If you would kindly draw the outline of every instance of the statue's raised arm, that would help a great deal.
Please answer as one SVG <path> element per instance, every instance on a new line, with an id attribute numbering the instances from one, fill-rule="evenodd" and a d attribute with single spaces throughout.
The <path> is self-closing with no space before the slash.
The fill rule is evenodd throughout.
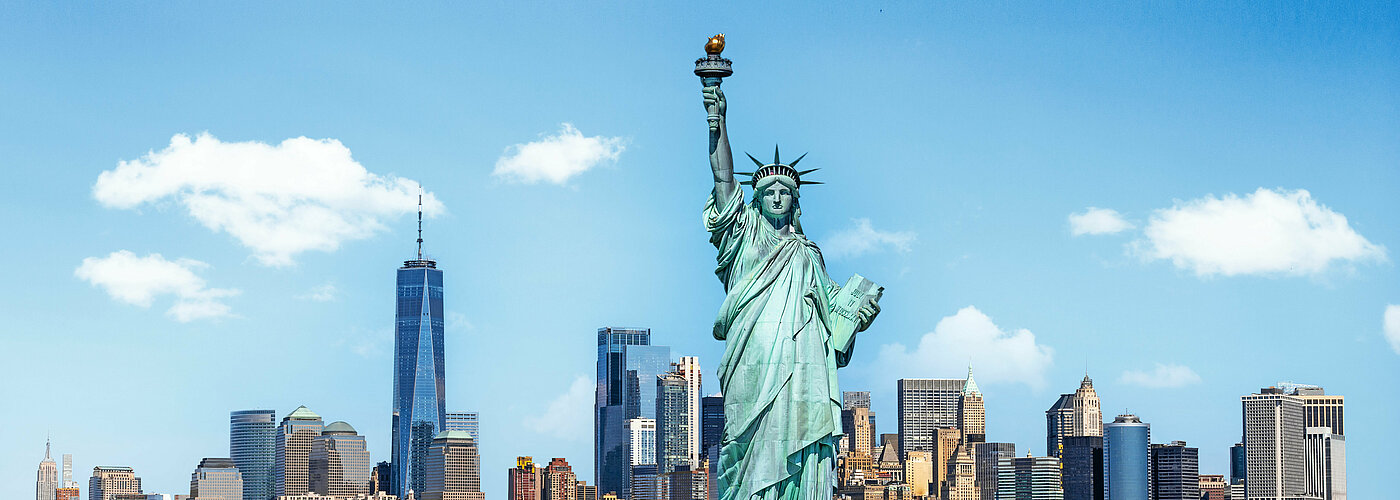
<path id="1" fill-rule="evenodd" d="M 739 188 L 734 176 L 732 154 L 727 136 L 726 117 L 726 101 L 722 90 L 717 86 L 705 86 L 702 90 L 705 108 L 708 112 L 709 138 L 709 160 L 713 171 L 715 187 L 715 199 L 720 200 L 728 200 L 732 193 Z"/>

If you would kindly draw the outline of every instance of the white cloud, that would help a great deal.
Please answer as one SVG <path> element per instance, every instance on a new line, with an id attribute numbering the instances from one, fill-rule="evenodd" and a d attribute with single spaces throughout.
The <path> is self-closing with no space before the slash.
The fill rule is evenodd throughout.
<path id="1" fill-rule="evenodd" d="M 1370 242 L 1350 227 L 1346 217 L 1314 201 L 1306 190 L 1285 191 L 1260 188 L 1253 193 L 1241 197 L 1230 193 L 1220 199 L 1211 195 L 1191 201 L 1175 203 L 1173 207 L 1155 211 L 1144 231 L 1145 239 L 1133 243 L 1132 248 L 1146 259 L 1170 259 L 1177 268 L 1193 270 L 1198 276 L 1258 274 L 1316 275 L 1324 272 L 1335 262 L 1385 261 L 1385 248 Z"/>
<path id="2" fill-rule="evenodd" d="M 1177 388 L 1198 383 L 1202 380 L 1193 370 L 1184 365 L 1155 363 L 1155 370 L 1151 373 L 1135 370 L 1125 371 L 1120 378 L 1120 382 L 1127 384 L 1151 388 Z"/>
<path id="3" fill-rule="evenodd" d="M 94 198 L 108 208 L 129 209 L 171 198 L 209 230 L 228 233 L 251 250 L 261 264 L 273 266 L 291 265 L 296 254 L 310 250 L 335 251 L 343 242 L 367 238 L 384 229 L 384 220 L 416 211 L 418 184 L 410 179 L 375 175 L 352 158 L 350 150 L 335 139 L 292 138 L 275 145 L 259 142 L 223 142 L 205 132 L 193 138 L 183 134 L 175 135 L 166 149 L 149 152 L 139 159 L 119 162 L 117 168 L 101 173 L 93 189 Z M 423 196 L 425 214 L 435 215 L 443 206 L 430 192 Z"/>
<path id="4" fill-rule="evenodd" d="M 1116 210 L 1093 207 L 1088 207 L 1083 212 L 1070 214 L 1068 218 L 1072 236 L 1089 235 L 1113 234 L 1134 228 L 1134 226 L 1123 218 Z"/>
<path id="5" fill-rule="evenodd" d="M 314 287 L 307 292 L 295 297 L 303 300 L 309 300 L 317 302 L 327 302 L 335 300 L 338 295 L 338 288 L 332 283 L 330 282 Z"/>
<path id="6" fill-rule="evenodd" d="M 615 161 L 626 147 L 624 138 L 598 136 L 586 137 L 570 123 L 563 123 L 557 135 L 547 136 L 538 141 L 509 146 L 496 163 L 492 175 L 508 181 L 529 184 L 544 182 L 563 185 L 571 178 L 608 161 Z"/>
<path id="7" fill-rule="evenodd" d="M 874 229 L 868 218 L 852 218 L 853 227 L 830 234 L 821 245 L 823 256 L 834 258 L 855 257 L 869 253 L 881 251 L 888 248 L 901 253 L 908 252 L 917 235 L 911 231 L 882 231 Z"/>
<path id="8" fill-rule="evenodd" d="M 445 316 L 445 326 L 447 330 L 456 331 L 466 331 L 473 330 L 474 326 L 463 313 L 452 311 L 448 311 Z"/>
<path id="9" fill-rule="evenodd" d="M 205 263 L 189 259 L 167 260 L 159 254 L 151 254 L 141 258 L 126 249 L 102 257 L 86 257 L 75 271 L 77 277 L 103 289 L 115 300 L 142 307 L 150 307 L 157 297 L 167 295 L 174 296 L 174 303 L 166 314 L 179 322 L 188 322 L 197 319 L 230 316 L 232 311 L 221 299 L 238 295 L 240 290 L 208 288 L 205 280 L 196 275 L 194 270 L 209 267 Z"/>
<path id="10" fill-rule="evenodd" d="M 1384 334 L 1392 349 L 1398 354 L 1400 354 L 1400 305 L 1388 305 L 1385 310 L 1383 322 L 1384 326 Z"/>
<path id="11" fill-rule="evenodd" d="M 592 416 L 589 410 L 595 402 L 595 385 L 586 376 L 576 376 L 568 390 L 551 401 L 547 409 L 536 416 L 526 417 L 523 422 L 526 427 L 538 433 L 550 435 L 564 440 L 579 441 L 591 434 Z"/>
<path id="12" fill-rule="evenodd" d="M 968 306 L 940 320 L 932 332 L 924 334 L 913 351 L 898 343 L 885 345 L 880 348 L 875 364 L 892 376 L 898 378 L 957 374 L 971 362 L 975 369 L 975 378 L 981 383 L 1021 383 L 1038 390 L 1045 386 L 1045 372 L 1052 363 L 1053 348 L 1037 343 L 1034 334 L 1025 328 L 1007 332 L 996 325 L 990 318 L 973 306 Z"/>

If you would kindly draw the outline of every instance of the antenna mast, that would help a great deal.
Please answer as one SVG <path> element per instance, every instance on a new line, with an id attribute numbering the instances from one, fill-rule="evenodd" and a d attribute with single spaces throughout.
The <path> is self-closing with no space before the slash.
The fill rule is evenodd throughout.
<path id="1" fill-rule="evenodd" d="M 418 196 L 418 237 L 417 239 L 418 249 L 417 253 L 419 261 L 423 259 L 422 246 L 423 241 L 422 236 L 422 188 L 420 184 L 420 192 Z"/>

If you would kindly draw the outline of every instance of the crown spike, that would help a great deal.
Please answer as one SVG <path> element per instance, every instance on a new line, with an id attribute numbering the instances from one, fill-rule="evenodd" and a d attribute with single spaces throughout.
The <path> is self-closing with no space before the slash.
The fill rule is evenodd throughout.
<path id="1" fill-rule="evenodd" d="M 806 175 L 810 173 L 821 169 L 819 168 L 812 168 L 814 169 L 810 169 L 798 172 L 798 175 Z"/>
<path id="2" fill-rule="evenodd" d="M 792 161 L 789 165 L 789 166 L 794 167 L 807 155 L 807 153 L 803 153 L 798 159 Z"/>
<path id="3" fill-rule="evenodd" d="M 775 144 L 775 152 L 774 157 L 773 164 L 781 164 L 779 153 L 778 145 Z"/>
<path id="4" fill-rule="evenodd" d="M 799 180 L 798 183 L 800 185 L 813 185 L 824 184 L 824 182 L 816 181 L 803 181 Z"/>
<path id="5" fill-rule="evenodd" d="M 745 154 L 759 167 L 763 167 L 765 164 L 755 158 L 750 154 L 746 152 Z"/>

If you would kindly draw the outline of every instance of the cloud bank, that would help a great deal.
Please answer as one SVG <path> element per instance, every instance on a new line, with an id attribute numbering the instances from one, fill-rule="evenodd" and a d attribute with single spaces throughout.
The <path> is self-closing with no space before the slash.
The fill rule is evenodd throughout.
<path id="1" fill-rule="evenodd" d="M 917 236 L 913 231 L 883 231 L 875 229 L 868 218 L 853 218 L 851 227 L 831 234 L 824 239 L 821 247 L 824 257 L 837 258 L 857 257 L 869 253 L 891 250 L 902 253 L 909 251 Z"/>
<path id="2" fill-rule="evenodd" d="M 1144 231 L 1145 239 L 1133 243 L 1134 250 L 1145 258 L 1171 260 L 1176 267 L 1193 271 L 1197 276 L 1274 275 L 1314 275 L 1326 272 L 1333 264 L 1386 260 L 1385 248 L 1372 243 L 1355 231 L 1344 216 L 1316 202 L 1306 190 L 1287 191 L 1260 188 L 1253 193 L 1243 196 L 1228 194 L 1219 199 L 1211 195 L 1155 211 Z"/>
<path id="3" fill-rule="evenodd" d="M 932 376 L 928 369 L 935 367 L 943 372 L 950 372 L 949 367 L 958 367 L 950 371 L 956 373 L 970 361 L 975 369 L 975 376 L 979 383 L 1021 383 L 1038 390 L 1046 386 L 1045 374 L 1052 362 L 1053 348 L 1038 343 L 1034 334 L 1025 328 L 1007 332 L 997 325 L 989 317 L 973 306 L 961 308 L 955 315 L 942 318 L 931 332 L 924 334 L 915 348 L 911 349 L 898 343 L 881 346 L 874 365 L 898 377 Z"/>
<path id="4" fill-rule="evenodd" d="M 177 134 L 164 150 L 150 152 L 137 160 L 121 161 L 115 169 L 102 172 L 93 188 L 93 197 L 107 208 L 131 209 L 168 200 L 175 202 L 208 229 L 229 234 L 251 250 L 260 263 L 271 266 L 290 266 L 298 254 L 312 250 L 334 252 L 345 241 L 365 239 L 384 229 L 384 221 L 416 211 L 419 186 L 414 180 L 373 174 L 352 158 L 350 150 L 335 139 L 290 138 L 276 145 L 259 142 L 224 142 L 206 133 L 193 137 Z M 436 215 L 444 207 L 430 192 L 423 195 L 425 215 Z"/>
<path id="5" fill-rule="evenodd" d="M 1069 214 L 1068 219 L 1072 236 L 1114 234 L 1133 228 L 1132 224 L 1126 221 L 1116 210 L 1093 207 L 1087 207 L 1084 212 Z"/>
<path id="6" fill-rule="evenodd" d="M 538 141 L 509 146 L 496 163 L 492 175 L 506 181 L 526 184 L 549 183 L 563 186 L 570 179 L 605 162 L 616 161 L 625 148 L 624 138 L 598 136 L 586 137 L 570 123 L 564 123 L 557 134 L 544 137 Z"/>
<path id="7" fill-rule="evenodd" d="M 1134 370 L 1125 371 L 1120 378 L 1120 382 L 1127 384 L 1150 388 L 1177 388 L 1198 383 L 1202 380 L 1193 370 L 1184 365 L 1155 363 L 1155 371 L 1149 372 Z"/>
<path id="8" fill-rule="evenodd" d="M 141 258 L 128 250 L 120 250 L 103 257 L 86 257 L 75 271 L 77 277 L 103 289 L 115 300 L 145 308 L 151 307 L 157 297 L 171 295 L 175 302 L 165 314 L 178 321 L 187 322 L 199 319 L 231 316 L 231 310 L 221 299 L 238 295 L 240 290 L 209 288 L 204 280 L 195 274 L 195 270 L 209 267 L 205 263 L 189 259 L 167 260 L 159 254 L 150 254 Z"/>

